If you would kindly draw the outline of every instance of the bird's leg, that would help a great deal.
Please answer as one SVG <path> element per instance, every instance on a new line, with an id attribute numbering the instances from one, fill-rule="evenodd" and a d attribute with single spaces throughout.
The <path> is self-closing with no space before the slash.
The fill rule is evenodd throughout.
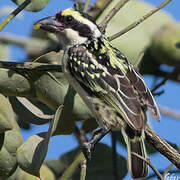
<path id="1" fill-rule="evenodd" d="M 91 151 L 98 142 L 111 130 L 101 129 L 103 128 L 99 129 L 95 131 L 94 132 L 92 137 L 90 141 L 88 142 L 83 143 L 81 147 L 84 155 L 88 161 L 89 160 L 91 159 Z"/>

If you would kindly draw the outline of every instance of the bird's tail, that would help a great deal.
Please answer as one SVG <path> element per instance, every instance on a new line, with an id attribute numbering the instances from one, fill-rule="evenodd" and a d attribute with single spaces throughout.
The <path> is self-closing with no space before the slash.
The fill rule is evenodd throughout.
<path id="1" fill-rule="evenodd" d="M 126 130 L 122 130 L 123 135 L 126 143 L 127 144 L 128 158 L 128 169 L 130 173 L 133 178 L 144 178 L 147 176 L 148 172 L 148 167 L 147 163 L 138 157 L 132 154 L 132 152 L 133 152 L 145 158 L 147 157 L 147 155 L 144 142 L 144 132 L 142 131 L 135 131 L 131 129 L 129 129 L 130 127 Z"/>

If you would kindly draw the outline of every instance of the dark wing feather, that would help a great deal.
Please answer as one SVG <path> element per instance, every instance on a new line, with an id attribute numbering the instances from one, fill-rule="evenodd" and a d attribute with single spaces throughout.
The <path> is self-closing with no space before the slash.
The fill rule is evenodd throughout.
<path id="1" fill-rule="evenodd" d="M 140 74 L 135 70 L 135 69 L 131 68 L 127 71 L 127 74 L 126 74 L 128 78 L 131 82 L 135 88 L 138 92 L 140 96 L 141 96 L 144 103 L 145 104 L 146 104 L 153 117 L 155 117 L 159 122 L 160 120 L 160 115 L 159 110 L 153 97 L 150 91 L 146 85 Z"/>
<path id="2" fill-rule="evenodd" d="M 138 130 L 143 129 L 145 124 L 144 119 L 144 114 L 142 111 L 141 104 L 139 98 L 138 93 L 135 89 L 137 84 L 132 85 L 134 84 L 130 81 L 134 79 L 129 77 L 123 72 L 129 68 L 124 63 L 124 67 L 122 67 L 122 63 L 120 68 L 117 66 L 116 70 L 116 74 L 109 73 L 109 71 L 115 72 L 115 68 L 114 70 L 110 65 L 107 69 L 100 65 L 95 63 L 92 59 L 93 58 L 84 47 L 78 46 L 80 47 L 76 47 L 70 48 L 69 55 L 71 57 L 69 60 L 69 67 L 70 71 L 74 77 L 78 80 L 82 87 L 90 94 L 99 98 L 103 101 L 107 103 L 115 109 L 132 128 Z M 123 71 L 120 69 L 124 68 Z M 135 77 L 138 78 L 140 77 Z"/>

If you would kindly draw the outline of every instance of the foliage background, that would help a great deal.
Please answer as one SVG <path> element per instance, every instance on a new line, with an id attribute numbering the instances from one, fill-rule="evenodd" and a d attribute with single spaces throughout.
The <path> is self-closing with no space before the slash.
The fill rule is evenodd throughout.
<path id="1" fill-rule="evenodd" d="M 68 0 L 64 1 L 55 0 L 50 2 L 46 8 L 39 12 L 35 13 L 31 12 L 23 11 L 21 20 L 16 18 L 9 23 L 4 29 L 1 33 L 12 33 L 17 35 L 30 36 L 32 29 L 32 24 L 37 20 L 43 17 L 49 16 L 54 14 L 59 11 L 73 6 L 73 2 Z M 173 142 L 180 146 L 179 125 L 179 119 L 176 119 L 162 115 L 161 122 L 157 123 L 154 119 L 151 123 L 154 130 L 163 138 L 173 143 Z M 57 158 L 64 153 L 69 151 L 77 146 L 77 142 L 72 135 L 64 135 L 52 137 L 46 159 L 52 159 Z M 165 89 L 165 93 L 160 96 L 156 98 L 158 104 L 168 107 L 175 110 L 180 111 L 180 88 L 179 83 L 168 81 L 161 89 Z M 167 11 L 176 21 L 180 21 L 180 11 L 179 13 L 180 1 L 178 0 L 173 0 L 170 4 L 166 6 L 163 10 Z M 156 168 L 164 170 L 169 164 L 168 160 L 158 153 L 149 158 L 151 158 L 152 163 Z M 16 46 L 11 45 L 10 55 L 9 59 L 16 61 L 26 59 L 26 55 L 22 49 Z M 37 133 L 45 131 L 48 129 L 48 125 L 44 125 L 38 126 L 33 124 L 30 131 L 22 130 L 22 136 L 24 141 L 30 136 Z M 10 1 L 0 1 L 0 8 L 7 6 L 17 7 Z M 144 76 L 145 80 L 150 87 L 152 87 L 153 81 L 154 79 L 150 76 Z M 111 145 L 110 135 L 108 135 L 101 141 L 106 144 Z M 126 151 L 122 146 L 118 144 L 118 152 L 126 156 Z M 160 1 L 152 0 L 147 0 L 145 1 L 151 3 L 154 5 L 158 5 Z M 173 69 L 165 65 L 161 66 L 165 70 L 170 71 Z M 130 179 L 130 175 L 127 175 L 126 179 Z M 6 16 L 0 16 L 1 20 Z"/>

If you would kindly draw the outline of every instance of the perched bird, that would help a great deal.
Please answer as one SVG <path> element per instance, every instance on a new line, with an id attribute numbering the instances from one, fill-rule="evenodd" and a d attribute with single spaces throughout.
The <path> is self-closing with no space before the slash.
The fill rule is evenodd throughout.
<path id="1" fill-rule="evenodd" d="M 157 120 L 160 120 L 160 116 L 158 108 L 152 95 L 141 76 L 133 66 L 119 50 L 112 46 L 105 35 L 100 30 L 91 17 L 86 14 L 69 8 L 58 13 L 54 16 L 41 19 L 34 24 L 34 29 L 41 29 L 55 34 L 59 40 L 64 49 L 64 56 L 62 61 L 63 71 L 65 76 L 73 87 L 81 97 L 89 108 L 96 118 L 98 123 L 102 129 L 96 132 L 90 141 L 83 146 L 86 150 L 85 156 L 90 157 L 90 151 L 101 138 L 111 130 L 121 130 L 125 139 L 128 151 L 128 168 L 133 178 L 142 178 L 146 176 L 148 172 L 148 166 L 144 161 L 131 153 L 134 152 L 146 158 L 146 152 L 144 142 L 144 130 L 146 126 L 146 110 L 148 109 Z"/>

